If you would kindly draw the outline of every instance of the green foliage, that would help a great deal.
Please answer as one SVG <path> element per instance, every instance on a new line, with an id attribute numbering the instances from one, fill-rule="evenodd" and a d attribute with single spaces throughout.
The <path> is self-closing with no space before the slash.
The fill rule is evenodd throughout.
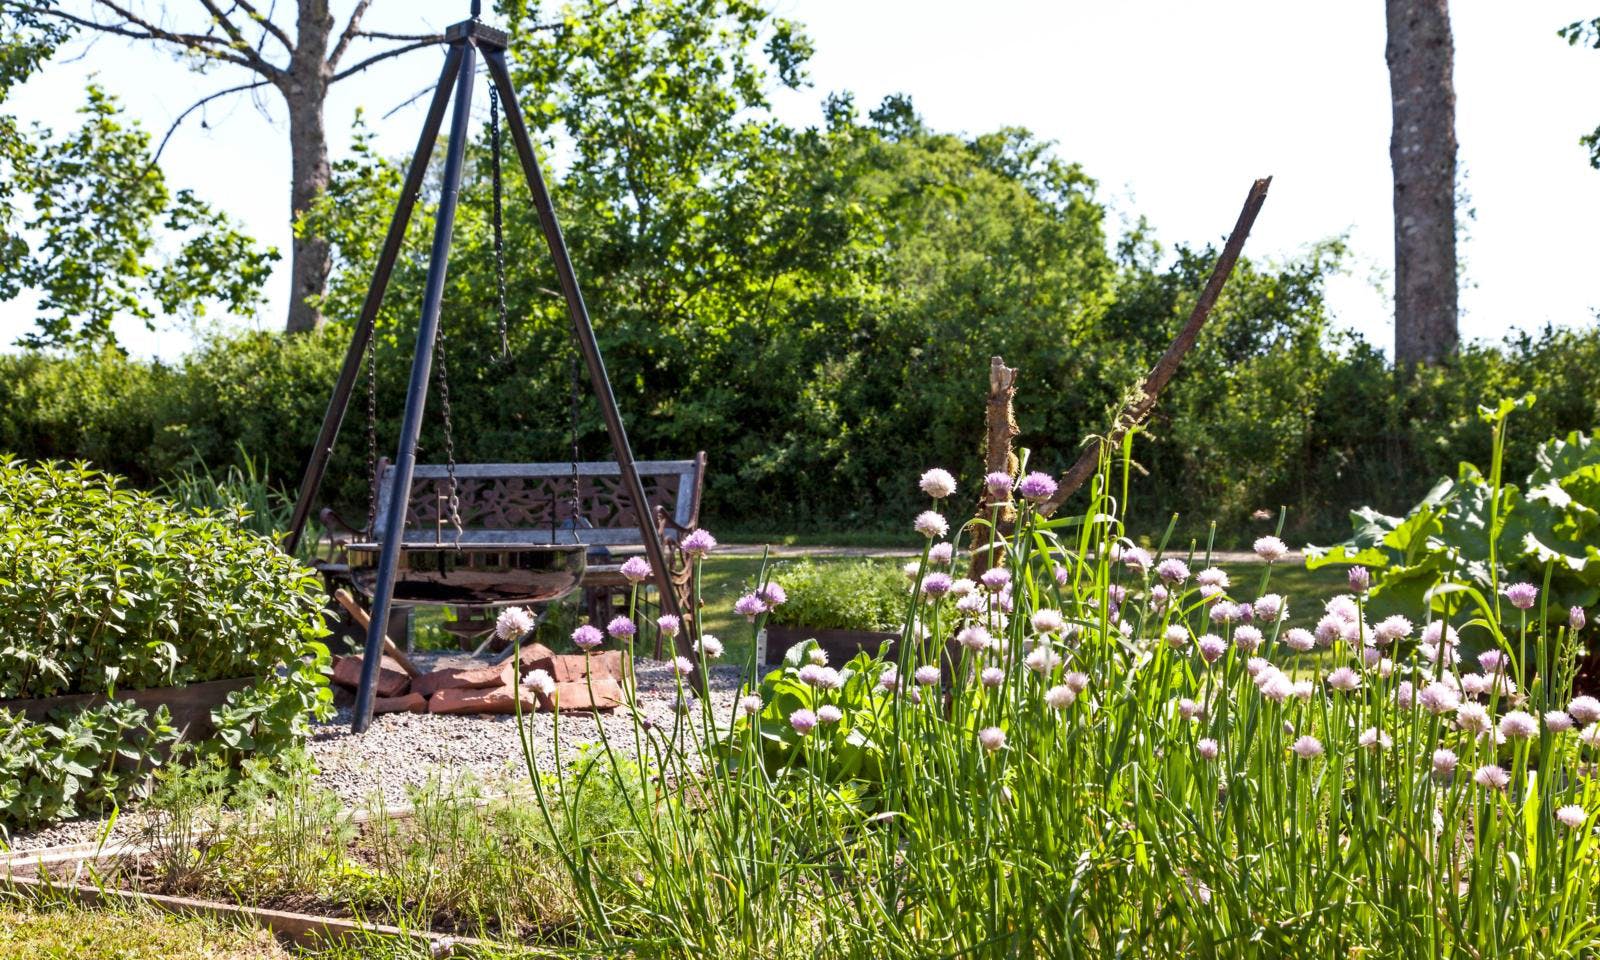
<path id="1" fill-rule="evenodd" d="M 231 758 L 283 750 L 304 738 L 310 717 L 332 706 L 324 676 L 330 657 L 318 638 L 324 634 L 320 583 L 312 572 L 279 552 L 270 540 L 241 530 L 222 516 L 188 513 L 97 471 L 48 462 L 32 465 L 0 456 L 0 700 L 185 685 L 220 679 L 260 676 L 261 682 L 234 692 L 213 714 L 217 736 L 199 747 Z M 119 703 L 33 725 L 6 715 L 3 736 L 14 757 L 32 754 L 32 786 L 0 807 L 0 827 L 72 813 L 79 796 L 90 805 L 107 801 L 133 783 L 110 763 L 121 753 L 137 774 L 171 737 L 169 721 Z"/>
<path id="2" fill-rule="evenodd" d="M 8 203 L 4 227 L 7 256 L 0 260 L 0 301 L 13 299 L 27 289 L 39 293 L 38 331 L 21 339 L 28 346 L 102 345 L 115 342 L 110 323 L 121 315 L 154 323 L 158 306 L 165 315 L 205 316 L 208 303 L 218 303 L 234 316 L 252 316 L 278 252 L 260 248 L 224 215 L 184 189 L 173 195 L 150 154 L 148 133 L 126 122 L 118 100 L 96 85 L 90 85 L 80 114 L 84 122 L 75 132 L 61 138 L 36 124 L 26 138 L 10 137 L 0 160 L 0 181 L 27 200 L 28 214 L 18 217 Z M 175 246 L 171 256 L 161 256 L 162 246 Z"/>
<path id="3" fill-rule="evenodd" d="M 238 463 L 217 474 L 202 464 L 162 483 L 161 493 L 191 512 L 206 512 L 227 517 L 237 526 L 271 539 L 287 529 L 294 502 L 287 492 L 272 485 L 267 478 L 266 464 L 257 460 L 241 445 L 238 450 Z"/>
<path id="4" fill-rule="evenodd" d="M 1585 21 L 1575 21 L 1557 31 L 1572 46 L 1586 45 L 1600 51 L 1600 17 Z M 1580 143 L 1588 149 L 1591 166 L 1600 169 L 1600 125 L 1594 131 L 1580 138 Z"/>
<path id="5" fill-rule="evenodd" d="M 1455 479 L 1443 478 L 1403 517 L 1386 515 L 1368 506 L 1352 512 L 1353 538 L 1332 548 L 1308 553 L 1307 566 L 1312 569 L 1329 564 L 1356 564 L 1374 569 L 1370 603 L 1376 613 L 1400 612 L 1426 606 L 1433 588 L 1443 582 L 1467 583 L 1491 597 L 1506 583 L 1522 579 L 1542 586 L 1552 618 L 1564 622 L 1569 606 L 1591 606 L 1600 600 L 1600 474 L 1600 442 L 1579 431 L 1543 442 L 1535 452 L 1535 465 L 1522 487 L 1499 482 L 1507 417 L 1515 408 L 1536 407 L 1532 397 L 1482 410 L 1495 438 L 1488 474 L 1468 462 L 1460 463 Z M 1461 594 L 1431 595 L 1432 608 L 1443 613 L 1461 607 Z"/>
<path id="6" fill-rule="evenodd" d="M 0 836 L 10 827 L 30 825 L 106 808 L 138 786 L 150 771 L 162 762 L 178 734 L 163 706 L 153 715 L 127 701 L 111 701 L 94 708 L 56 711 L 58 715 L 45 722 L 31 722 L 0 707 Z"/>
<path id="7" fill-rule="evenodd" d="M 908 585 L 905 577 L 895 565 L 868 561 L 805 561 L 781 564 L 773 575 L 785 588 L 788 600 L 773 612 L 768 621 L 774 625 L 827 629 L 886 631 L 898 630 L 905 616 L 908 598 Z"/>

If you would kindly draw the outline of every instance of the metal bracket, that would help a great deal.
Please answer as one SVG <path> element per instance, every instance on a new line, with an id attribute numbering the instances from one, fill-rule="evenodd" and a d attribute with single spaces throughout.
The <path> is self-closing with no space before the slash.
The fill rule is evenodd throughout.
<path id="1" fill-rule="evenodd" d="M 472 19 L 454 24 L 448 27 L 445 32 L 446 41 L 451 44 L 472 43 L 481 49 L 503 51 L 508 47 L 508 34 L 476 19 Z"/>

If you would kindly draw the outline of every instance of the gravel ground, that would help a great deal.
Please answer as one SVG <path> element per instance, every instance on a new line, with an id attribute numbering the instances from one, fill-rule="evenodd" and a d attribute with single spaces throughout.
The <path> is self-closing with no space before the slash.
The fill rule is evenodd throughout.
<path id="1" fill-rule="evenodd" d="M 408 791 L 435 776 L 448 780 L 468 775 L 484 781 L 527 777 L 515 716 L 393 714 L 377 716 L 365 734 L 351 735 L 352 706 L 344 705 L 329 721 L 315 724 L 308 748 L 319 770 L 315 784 L 333 791 L 350 807 L 367 807 L 380 792 L 387 807 L 409 803 Z M 20 851 L 99 841 L 105 835 L 110 843 L 135 840 L 147 823 L 137 809 L 123 810 L 107 832 L 107 819 L 82 817 L 9 838 L 10 849 Z M 621 710 L 606 715 L 580 714 L 560 716 L 561 759 L 569 764 L 586 744 L 599 744 L 601 724 L 615 752 L 631 756 L 634 749 L 633 718 Z M 661 730 L 672 730 L 677 683 L 664 662 L 642 659 L 635 662 L 641 712 Z M 536 763 L 544 771 L 556 770 L 554 714 L 525 714 Z M 716 667 L 711 670 L 711 717 L 724 726 L 731 714 L 740 672 L 737 667 Z M 423 671 L 441 667 L 484 664 L 456 654 L 415 654 L 412 658 Z M 697 700 L 690 715 L 698 727 L 704 704 Z"/>

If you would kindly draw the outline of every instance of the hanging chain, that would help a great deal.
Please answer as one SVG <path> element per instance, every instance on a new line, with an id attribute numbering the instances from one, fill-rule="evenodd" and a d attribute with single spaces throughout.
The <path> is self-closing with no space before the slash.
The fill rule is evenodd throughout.
<path id="1" fill-rule="evenodd" d="M 573 352 L 569 360 L 570 400 L 570 439 L 572 502 L 572 522 L 574 531 L 578 530 L 578 521 L 582 514 L 579 469 L 579 414 L 580 392 L 576 336 L 574 332 Z"/>
<path id="2" fill-rule="evenodd" d="M 377 474 L 376 401 L 376 334 L 374 330 L 369 335 L 366 350 L 366 421 L 367 475 L 369 479 L 368 504 L 366 531 L 370 537 L 376 528 L 377 492 L 381 478 Z"/>
<path id="3" fill-rule="evenodd" d="M 497 287 L 498 329 L 502 349 L 501 360 L 508 360 L 510 356 L 503 229 L 503 198 L 501 155 L 501 128 L 499 110 L 499 94 L 491 79 L 489 95 L 490 113 L 493 245 Z"/>
<path id="4" fill-rule="evenodd" d="M 449 517 L 454 533 L 454 546 L 459 552 L 463 526 L 459 512 L 460 498 L 457 478 L 453 431 L 453 420 L 447 371 L 447 346 L 444 326 L 441 322 L 438 329 L 436 353 L 449 492 L 448 499 Z"/>

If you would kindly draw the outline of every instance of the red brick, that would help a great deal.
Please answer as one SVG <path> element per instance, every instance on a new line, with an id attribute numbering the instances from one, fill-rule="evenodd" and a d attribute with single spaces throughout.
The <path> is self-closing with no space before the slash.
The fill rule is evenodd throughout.
<path id="1" fill-rule="evenodd" d="M 495 687 L 506 683 L 509 675 L 509 660 L 507 665 L 464 668 L 446 668 L 433 671 L 416 678 L 412 684 L 412 689 L 426 697 L 444 689 L 479 689 Z"/>
<path id="2" fill-rule="evenodd" d="M 596 711 L 609 712 L 623 704 L 623 689 L 616 680 L 598 677 L 588 681 L 566 682 L 557 684 L 555 704 L 546 703 L 546 709 L 557 709 L 565 713 Z"/>
<path id="3" fill-rule="evenodd" d="M 590 674 L 597 678 L 620 680 L 622 673 L 621 651 L 609 650 L 585 656 L 581 654 L 553 656 L 549 672 L 557 683 L 582 681 Z"/>
<path id="4" fill-rule="evenodd" d="M 390 698 L 402 696 L 410 690 L 410 678 L 399 664 L 390 658 L 384 657 L 381 662 L 375 692 L 377 697 Z M 359 687 L 363 663 L 362 656 L 341 656 L 334 660 L 333 682 L 354 689 Z"/>
<path id="5" fill-rule="evenodd" d="M 524 675 L 534 669 L 543 669 L 551 673 L 551 661 L 554 656 L 553 650 L 540 643 L 534 642 L 523 644 L 520 649 L 520 669 Z"/>
<path id="6" fill-rule="evenodd" d="M 428 709 L 428 702 L 422 694 L 416 692 L 412 692 L 400 697 L 386 698 L 376 698 L 374 702 L 374 713 L 378 714 L 403 712 L 418 713 L 426 713 Z"/>
<path id="7" fill-rule="evenodd" d="M 428 701 L 428 712 L 436 714 L 511 714 L 516 712 L 516 702 L 508 686 L 486 689 L 449 688 L 438 691 Z M 526 712 L 534 712 L 540 708 L 539 699 L 531 690 L 521 689 L 522 709 Z"/>

